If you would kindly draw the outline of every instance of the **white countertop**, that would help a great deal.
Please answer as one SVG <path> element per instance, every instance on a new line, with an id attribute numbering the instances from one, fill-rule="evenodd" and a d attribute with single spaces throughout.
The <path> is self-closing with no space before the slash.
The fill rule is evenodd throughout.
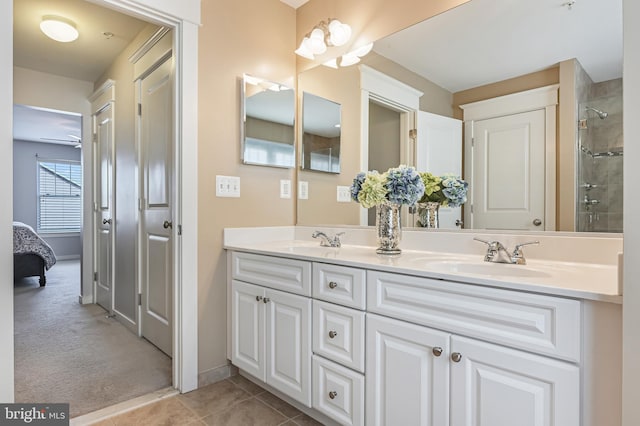
<path id="1" fill-rule="evenodd" d="M 321 247 L 317 240 L 295 239 L 295 232 L 289 232 L 290 227 L 275 228 L 278 236 L 270 240 L 269 236 L 275 234 L 267 232 L 257 237 L 255 230 L 247 229 L 249 234 L 237 233 L 240 229 L 225 230 L 225 249 L 311 261 L 336 264 L 458 282 L 559 296 L 616 303 L 622 303 L 622 297 L 619 292 L 618 265 L 611 262 L 595 263 L 592 258 L 587 261 L 558 261 L 527 256 L 527 265 L 514 265 L 483 262 L 483 248 L 478 246 L 473 254 L 462 251 L 452 252 L 408 249 L 402 248 L 400 256 L 376 255 L 375 246 L 367 245 L 343 244 L 341 248 Z M 590 241 L 584 240 L 581 245 L 588 245 Z M 547 246 L 552 241 L 547 238 Z"/>

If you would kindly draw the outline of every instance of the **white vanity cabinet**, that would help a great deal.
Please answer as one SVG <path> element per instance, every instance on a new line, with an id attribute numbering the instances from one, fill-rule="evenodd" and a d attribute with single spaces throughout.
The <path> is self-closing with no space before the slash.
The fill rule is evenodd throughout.
<path id="1" fill-rule="evenodd" d="M 368 271 L 367 355 L 367 423 L 373 425 L 406 424 L 464 426 L 560 425 L 569 426 L 580 424 L 580 370 L 576 362 L 580 361 L 580 346 L 574 344 L 575 329 L 580 330 L 580 301 L 488 288 L 466 286 L 454 283 L 388 273 Z M 546 353 L 576 361 L 572 362 L 550 358 Z M 390 315 L 407 321 L 385 318 L 371 312 Z M 524 348 L 535 353 L 511 348 L 506 345 Z"/>
<path id="2" fill-rule="evenodd" d="M 313 281 L 312 285 L 313 307 L 313 407 L 328 417 L 343 425 L 365 425 L 365 379 L 364 375 L 365 363 L 365 293 L 366 271 L 361 269 L 315 262 L 313 266 Z"/>
<path id="3" fill-rule="evenodd" d="M 249 268 L 262 271 L 257 280 L 263 285 L 258 285 L 233 279 L 231 286 L 231 302 L 232 318 L 231 323 L 232 342 L 231 359 L 233 364 L 258 379 L 307 406 L 311 407 L 311 298 L 267 287 L 263 284 L 278 286 L 278 277 L 283 277 L 286 289 L 299 288 L 310 288 L 310 263 L 241 253 L 233 253 L 232 260 L 234 267 L 233 277 L 246 277 L 235 271 L 245 271 Z M 296 280 L 302 281 L 306 278 L 307 282 L 296 284 Z"/>

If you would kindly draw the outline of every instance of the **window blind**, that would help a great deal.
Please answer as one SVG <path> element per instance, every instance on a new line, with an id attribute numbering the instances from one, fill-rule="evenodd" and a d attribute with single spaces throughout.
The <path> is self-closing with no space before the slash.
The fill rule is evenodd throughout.
<path id="1" fill-rule="evenodd" d="M 79 232 L 82 224 L 82 171 L 80 162 L 61 160 L 38 161 L 38 232 L 50 233 L 63 232 Z"/>

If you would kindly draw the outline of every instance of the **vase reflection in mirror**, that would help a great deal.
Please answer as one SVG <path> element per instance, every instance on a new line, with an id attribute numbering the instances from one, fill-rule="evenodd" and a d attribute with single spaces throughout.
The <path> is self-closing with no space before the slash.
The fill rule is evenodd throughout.
<path id="1" fill-rule="evenodd" d="M 417 226 L 421 227 L 430 228 L 439 228 L 439 212 L 440 202 L 428 202 L 424 203 L 417 203 L 417 216 L 418 214 Z"/>
<path id="2" fill-rule="evenodd" d="M 387 202 L 376 206 L 376 221 L 377 239 L 379 247 L 376 251 L 377 254 L 390 255 L 396 255 L 401 253 L 399 246 L 402 232 L 401 227 L 401 205 Z"/>

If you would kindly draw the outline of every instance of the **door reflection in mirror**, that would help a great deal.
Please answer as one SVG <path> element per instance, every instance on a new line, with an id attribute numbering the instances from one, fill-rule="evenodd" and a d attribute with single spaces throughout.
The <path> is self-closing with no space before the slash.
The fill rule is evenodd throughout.
<path id="1" fill-rule="evenodd" d="M 337 103 L 309 93 L 303 92 L 303 117 L 302 121 L 303 131 L 301 169 L 333 173 L 340 173 L 341 112 L 341 105 Z"/>
<path id="2" fill-rule="evenodd" d="M 245 74 L 243 77 L 241 95 L 241 157 L 244 164 L 249 164 L 288 168 L 293 168 L 295 164 L 295 134 L 294 127 L 295 105 L 295 95 L 293 89 L 285 85 Z"/>

